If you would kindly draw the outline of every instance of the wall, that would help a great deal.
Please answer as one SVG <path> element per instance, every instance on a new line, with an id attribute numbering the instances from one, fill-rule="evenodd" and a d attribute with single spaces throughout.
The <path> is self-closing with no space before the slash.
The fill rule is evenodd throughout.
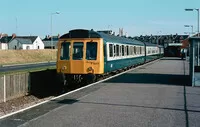
<path id="1" fill-rule="evenodd" d="M 6 43 L 0 43 L 0 49 L 4 50 L 8 49 L 8 44 Z"/>
<path id="2" fill-rule="evenodd" d="M 23 50 L 29 50 L 33 49 L 33 45 L 31 44 L 23 44 L 22 46 Z M 27 49 L 27 45 L 29 48 L 30 49 Z"/>
<path id="3" fill-rule="evenodd" d="M 0 75 L 0 103 L 3 102 L 5 102 L 9 100 L 24 96 L 28 93 L 33 95 L 39 98 L 41 98 L 53 95 L 58 93 L 62 90 L 62 86 L 59 82 L 57 78 L 57 74 L 55 69 L 50 69 L 52 70 L 47 70 L 34 72 L 30 72 L 15 74 Z"/>
<path id="4" fill-rule="evenodd" d="M 15 39 L 11 41 L 10 41 L 8 45 L 8 49 L 15 49 L 15 45 L 17 48 L 18 49 L 22 49 L 22 47 L 21 43 L 20 43 Z"/>
<path id="5" fill-rule="evenodd" d="M 20 74 L 6 75 L 0 76 L 0 102 L 5 102 L 12 99 L 23 96 L 27 93 L 28 93 L 29 79 L 29 73 L 22 73 Z"/>
<path id="6" fill-rule="evenodd" d="M 53 49 L 51 48 L 56 49 L 58 48 L 57 45 L 58 41 L 52 41 L 52 43 L 49 39 L 48 41 L 43 41 L 44 45 L 44 48 L 47 49 Z"/>
<path id="7" fill-rule="evenodd" d="M 39 49 L 44 49 L 44 44 L 42 40 L 41 40 L 39 36 L 38 36 L 36 40 L 34 41 L 33 45 L 33 49 L 38 49 L 38 45 L 39 47 Z"/>

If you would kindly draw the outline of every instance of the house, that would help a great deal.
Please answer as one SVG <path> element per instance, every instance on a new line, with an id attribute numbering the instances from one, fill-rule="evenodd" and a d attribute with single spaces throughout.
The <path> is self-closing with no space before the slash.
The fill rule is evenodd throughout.
<path id="1" fill-rule="evenodd" d="M 189 48 L 189 35 L 187 39 L 186 37 L 185 39 L 181 41 L 182 45 L 181 49 L 182 48 Z M 196 34 L 191 36 L 192 37 L 200 37 L 200 33 Z"/>
<path id="2" fill-rule="evenodd" d="M 44 44 L 40 38 L 39 36 L 16 36 L 15 38 L 11 40 L 8 44 L 8 49 L 13 49 L 18 50 L 16 49 L 20 50 L 19 49 L 25 50 L 32 49 L 44 49 Z"/>
<path id="3" fill-rule="evenodd" d="M 57 49 L 57 44 L 60 36 L 59 35 L 57 36 L 53 36 L 52 38 L 49 36 L 47 36 L 42 40 L 44 44 L 44 48 L 47 49 Z"/>
<path id="4" fill-rule="evenodd" d="M 13 36 L 9 36 L 6 34 L 0 34 L 0 50 L 7 50 L 8 48 L 8 44 L 15 36 L 15 34 L 11 35 Z"/>

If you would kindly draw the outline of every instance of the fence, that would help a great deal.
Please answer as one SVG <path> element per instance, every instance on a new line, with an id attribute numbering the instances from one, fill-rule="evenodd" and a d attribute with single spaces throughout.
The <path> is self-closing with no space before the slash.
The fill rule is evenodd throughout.
<path id="1" fill-rule="evenodd" d="M 31 74 L 27 73 L 21 73 L 19 74 L 14 74 L 4 75 L 0 76 L 0 102 L 5 102 L 12 99 L 23 96 L 29 91 L 30 81 L 29 75 Z"/>

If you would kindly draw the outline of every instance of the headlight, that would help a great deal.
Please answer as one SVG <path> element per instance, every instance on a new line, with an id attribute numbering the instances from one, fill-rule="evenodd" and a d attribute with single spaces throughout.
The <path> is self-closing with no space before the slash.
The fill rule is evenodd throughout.
<path id="1" fill-rule="evenodd" d="M 63 71 L 67 69 L 67 67 L 66 66 L 62 66 L 61 70 Z"/>
<path id="2" fill-rule="evenodd" d="M 92 66 L 91 68 L 90 66 L 87 70 L 88 72 L 93 70 Z"/>

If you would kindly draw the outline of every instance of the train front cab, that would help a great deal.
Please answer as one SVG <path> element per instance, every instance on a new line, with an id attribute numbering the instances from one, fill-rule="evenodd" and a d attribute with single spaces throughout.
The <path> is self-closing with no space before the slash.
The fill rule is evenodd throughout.
<path id="1" fill-rule="evenodd" d="M 81 77 L 88 76 L 89 74 L 93 75 L 102 74 L 104 71 L 104 65 L 103 46 L 103 39 L 101 38 L 81 38 L 83 39 L 77 38 L 73 38 L 75 39 L 63 39 L 59 40 L 58 46 L 57 63 L 57 73 L 59 73 L 64 74 L 67 79 L 69 80 L 77 76 L 83 76 Z"/>

